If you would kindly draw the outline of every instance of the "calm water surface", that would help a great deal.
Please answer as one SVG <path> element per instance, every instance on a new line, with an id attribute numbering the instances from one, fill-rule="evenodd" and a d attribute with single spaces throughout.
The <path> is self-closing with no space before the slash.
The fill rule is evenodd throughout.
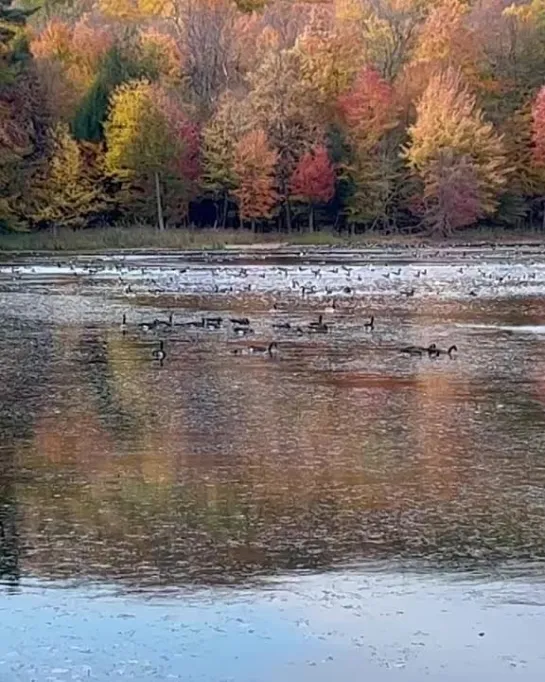
<path id="1" fill-rule="evenodd" d="M 91 679 L 249 681 L 383 680 L 545 680 L 545 427 L 545 254 L 538 249 L 442 251 L 298 252 L 116 256 L 101 258 L 19 258 L 0 264 L 0 681 L 5 682 Z M 409 356 L 399 351 L 404 346 L 458 346 L 452 357 Z M 183 326 L 204 316 L 224 318 L 220 330 Z M 249 317 L 254 334 L 238 337 L 228 319 Z M 322 312 L 329 333 L 309 334 L 307 325 Z M 251 354 L 248 347 L 278 342 L 278 354 Z M 166 322 L 171 312 L 175 321 L 145 332 L 140 324 L 158 319 Z M 163 365 L 152 357 L 162 339 L 167 355 Z M 363 326 L 374 315 L 374 330 Z M 290 322 L 291 329 L 272 328 Z"/>

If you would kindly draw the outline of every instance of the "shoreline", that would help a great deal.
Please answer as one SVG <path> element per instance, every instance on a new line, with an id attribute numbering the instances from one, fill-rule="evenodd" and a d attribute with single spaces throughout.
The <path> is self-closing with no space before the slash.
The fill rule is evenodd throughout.
<path id="1" fill-rule="evenodd" d="M 420 235 L 380 235 L 375 234 L 347 235 L 324 231 L 310 234 L 295 233 L 290 235 L 274 233 L 256 234 L 249 232 L 206 229 L 158 231 L 152 228 L 128 228 L 112 227 L 83 230 L 76 232 L 68 231 L 55 234 L 51 232 L 27 233 L 15 233 L 0 235 L 0 257 L 16 254 L 24 255 L 35 254 L 64 253 L 92 254 L 132 252 L 151 253 L 170 253 L 180 251 L 224 251 L 228 252 L 277 251 L 296 248 L 315 249 L 373 249 L 434 248 L 438 249 L 461 248 L 482 248 L 540 246 L 545 245 L 545 234 L 537 231 L 519 231 L 495 229 L 491 228 L 468 231 L 446 238 L 437 238 Z"/>

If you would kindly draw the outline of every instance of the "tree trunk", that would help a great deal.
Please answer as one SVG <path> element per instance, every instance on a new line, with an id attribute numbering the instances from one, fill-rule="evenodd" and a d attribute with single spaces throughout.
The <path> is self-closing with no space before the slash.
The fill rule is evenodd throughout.
<path id="1" fill-rule="evenodd" d="M 160 178 L 158 172 L 155 172 L 155 183 L 156 197 L 157 209 L 158 227 L 160 231 L 164 231 L 165 227 L 163 214 L 163 210 L 161 198 Z"/>
<path id="2" fill-rule="evenodd" d="M 227 193 L 225 193 L 223 203 L 222 227 L 221 228 L 226 229 L 227 222 L 228 204 L 228 197 Z"/>
<path id="3" fill-rule="evenodd" d="M 309 207 L 309 232 L 312 233 L 314 232 L 314 208 L 312 202 Z"/>
<path id="4" fill-rule="evenodd" d="M 542 226 L 542 230 L 545 231 L 545 199 L 544 197 L 543 204 L 543 211 Z"/>
<path id="5" fill-rule="evenodd" d="M 286 228 L 289 235 L 292 231 L 292 227 L 291 210 L 289 201 L 286 197 L 285 204 L 285 208 Z"/>
<path id="6" fill-rule="evenodd" d="M 251 228 L 253 233 L 255 234 L 256 232 L 256 222 L 255 218 L 252 217 L 251 220 Z"/>

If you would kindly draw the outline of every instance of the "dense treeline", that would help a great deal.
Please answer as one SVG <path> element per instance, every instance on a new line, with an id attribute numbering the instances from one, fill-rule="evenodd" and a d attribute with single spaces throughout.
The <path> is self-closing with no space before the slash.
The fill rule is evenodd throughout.
<path id="1" fill-rule="evenodd" d="M 0 226 L 5 230 L 35 230 L 58 226 L 81 227 L 118 221 L 148 221 L 162 228 L 187 224 L 309 230 L 328 224 L 341 228 L 391 231 L 417 229 L 445 234 L 481 221 L 517 226 L 544 221 L 545 162 L 545 0 L 509 3 L 505 0 L 337 0 L 308 2 L 247 0 L 47 0 L 38 8 L 31 2 L 0 0 Z"/>

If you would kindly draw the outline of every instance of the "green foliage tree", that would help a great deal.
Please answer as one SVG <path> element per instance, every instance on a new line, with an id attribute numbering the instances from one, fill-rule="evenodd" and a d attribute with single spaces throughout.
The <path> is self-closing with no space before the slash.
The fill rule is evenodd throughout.
<path id="1" fill-rule="evenodd" d="M 114 45 L 109 51 L 102 62 L 99 71 L 93 84 L 81 102 L 75 115 L 72 127 L 72 131 L 76 139 L 97 142 L 104 139 L 104 126 L 108 113 L 110 96 L 117 87 L 123 83 L 141 76 L 141 69 L 125 54 L 119 46 Z"/>

